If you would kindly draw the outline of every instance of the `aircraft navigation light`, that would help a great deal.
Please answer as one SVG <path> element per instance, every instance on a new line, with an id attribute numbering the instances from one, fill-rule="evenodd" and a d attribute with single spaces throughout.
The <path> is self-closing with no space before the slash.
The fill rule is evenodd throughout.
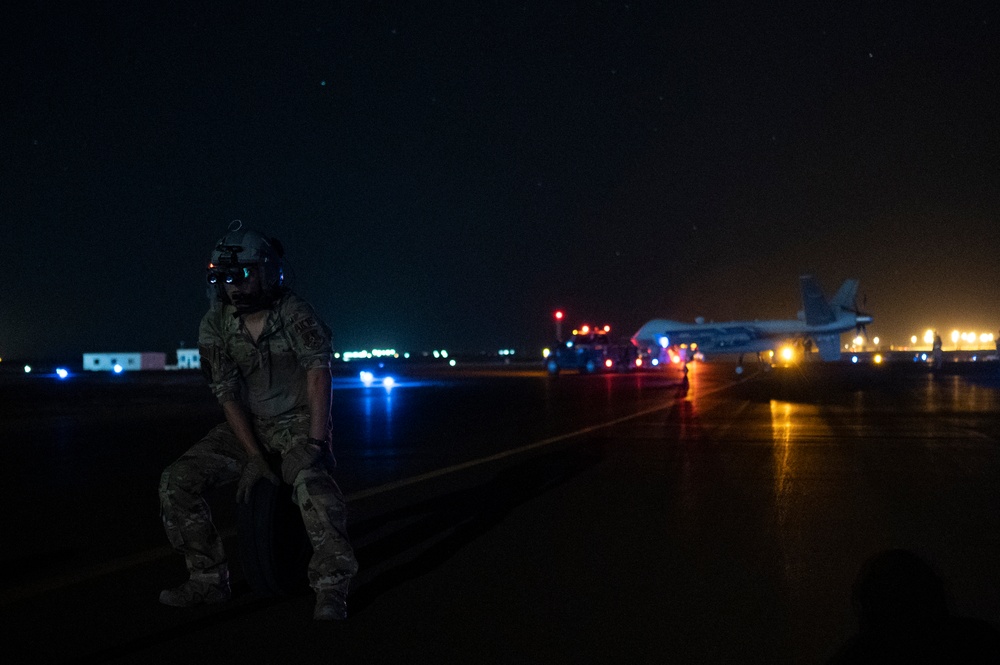
<path id="1" fill-rule="evenodd" d="M 114 374 L 118 374 L 122 373 L 124 369 L 121 364 L 116 363 L 113 368 Z"/>
<path id="2" fill-rule="evenodd" d="M 69 373 L 65 368 L 56 368 L 56 372 L 57 376 L 61 379 L 65 379 L 68 377 Z"/>
<path id="3" fill-rule="evenodd" d="M 564 318 L 564 314 L 562 310 L 557 310 L 554 315 L 556 320 L 561 320 Z"/>

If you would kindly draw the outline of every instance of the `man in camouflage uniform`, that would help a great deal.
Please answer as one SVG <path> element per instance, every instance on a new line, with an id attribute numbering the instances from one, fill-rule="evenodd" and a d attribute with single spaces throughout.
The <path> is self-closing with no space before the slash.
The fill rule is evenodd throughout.
<path id="1" fill-rule="evenodd" d="M 209 280 L 218 296 L 200 324 L 199 341 L 202 366 L 227 418 L 162 473 L 159 491 L 163 524 L 173 548 L 184 555 L 190 577 L 186 583 L 160 593 L 160 603 L 183 607 L 227 601 L 231 595 L 226 555 L 202 494 L 214 486 L 238 481 L 237 500 L 247 501 L 253 485 L 262 478 L 278 483 L 262 452 L 281 453 L 281 476 L 290 484 L 314 550 L 307 575 L 317 597 L 314 619 L 345 619 L 348 585 L 358 568 L 346 531 L 346 507 L 342 494 L 330 474 L 335 463 L 330 447 L 331 361 L 331 331 L 318 318 L 310 305 L 282 286 L 282 250 L 277 241 L 238 226 L 218 241 L 209 264 Z"/>

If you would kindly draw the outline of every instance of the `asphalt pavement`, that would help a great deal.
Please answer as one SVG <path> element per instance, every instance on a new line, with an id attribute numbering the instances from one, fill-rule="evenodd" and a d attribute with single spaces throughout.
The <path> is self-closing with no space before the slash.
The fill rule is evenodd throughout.
<path id="1" fill-rule="evenodd" d="M 0 604 L 8 637 L 23 662 L 336 662 L 769 663 L 827 662 L 859 628 L 850 595 L 866 560 L 895 548 L 917 553 L 941 579 L 951 616 L 983 621 L 985 635 L 1000 616 L 1000 573 L 994 564 L 1000 548 L 1000 427 L 995 417 L 1000 401 L 995 372 L 854 372 L 848 369 L 785 372 L 736 378 L 727 366 L 700 365 L 684 384 L 673 378 L 546 376 L 529 372 L 517 379 L 489 374 L 476 379 L 508 392 L 522 380 L 550 396 L 577 390 L 604 405 L 462 460 L 451 454 L 386 482 L 349 487 L 350 531 L 362 568 L 350 598 L 346 623 L 315 623 L 309 590 L 279 598 L 264 598 L 249 590 L 233 560 L 235 600 L 225 605 L 183 611 L 156 604 L 159 589 L 184 579 L 179 560 L 161 545 L 80 566 L 67 551 L 36 555 L 30 571 L 9 571 Z M 495 403 L 508 417 L 542 417 L 523 403 L 513 412 Z M 100 505 L 113 517 L 115 505 Z"/>

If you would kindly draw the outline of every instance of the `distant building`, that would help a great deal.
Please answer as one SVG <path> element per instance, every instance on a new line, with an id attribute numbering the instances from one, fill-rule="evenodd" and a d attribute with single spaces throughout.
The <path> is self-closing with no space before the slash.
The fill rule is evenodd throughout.
<path id="1" fill-rule="evenodd" d="M 83 353 L 83 369 L 89 371 L 116 371 L 116 366 L 120 366 L 121 371 L 152 370 L 162 370 L 166 368 L 166 354 L 159 352 L 115 352 L 110 353 Z"/>
<path id="2" fill-rule="evenodd" d="M 177 369 L 201 369 L 200 354 L 199 349 L 196 348 L 192 349 L 177 349 Z"/>

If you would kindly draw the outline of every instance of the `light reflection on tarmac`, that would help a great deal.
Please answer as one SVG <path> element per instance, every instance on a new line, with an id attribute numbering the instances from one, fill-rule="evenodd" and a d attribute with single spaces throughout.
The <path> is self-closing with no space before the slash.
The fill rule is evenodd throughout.
<path id="1" fill-rule="evenodd" d="M 0 610 L 11 635 L 41 663 L 83 657 L 97 662 L 308 661 L 335 655 L 342 662 L 821 662 L 856 629 L 849 593 L 862 561 L 893 546 L 912 549 L 931 561 L 946 579 L 955 614 L 1000 620 L 1000 428 L 997 365 L 930 374 L 923 368 L 804 367 L 735 376 L 730 365 L 693 365 L 685 385 L 679 373 L 549 377 L 530 368 L 441 369 L 399 377 L 391 391 L 339 377 L 334 395 L 339 483 L 350 501 L 352 535 L 362 567 L 351 601 L 352 617 L 345 625 L 317 627 L 310 619 L 310 594 L 262 600 L 237 583 L 238 597 L 228 606 L 188 611 L 156 606 L 156 592 L 183 574 L 160 531 L 156 501 L 158 472 L 220 418 L 203 385 L 191 377 L 108 386 L 93 378 L 86 386 L 5 385 L 0 429 L 6 509 L 2 514 L 4 572 Z M 232 533 L 231 499 L 222 490 L 213 502 L 220 527 Z"/>

